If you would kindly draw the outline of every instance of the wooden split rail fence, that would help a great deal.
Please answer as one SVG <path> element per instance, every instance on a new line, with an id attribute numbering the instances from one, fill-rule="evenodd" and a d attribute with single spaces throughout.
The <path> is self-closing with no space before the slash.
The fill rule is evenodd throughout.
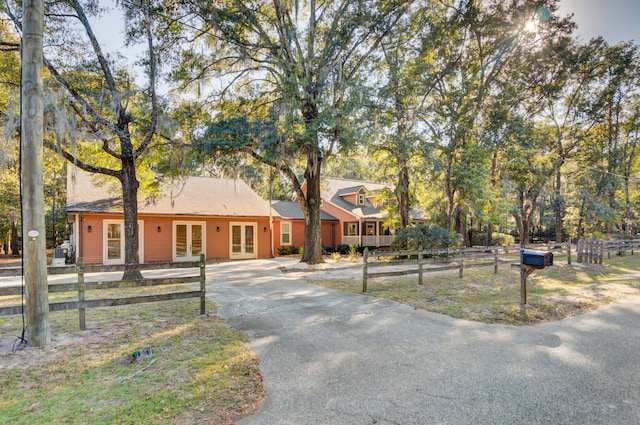
<path id="1" fill-rule="evenodd" d="M 611 253 L 623 256 L 628 252 L 634 256 L 634 251 L 640 249 L 640 239 L 609 240 L 605 240 L 593 238 L 580 239 L 577 244 L 577 261 L 583 263 L 602 264 L 606 253 L 607 259 L 611 259 Z"/>
<path id="2" fill-rule="evenodd" d="M 189 262 L 100 266 L 79 266 L 51 267 L 48 271 L 49 275 L 56 274 L 73 273 L 77 274 L 77 281 L 70 283 L 49 283 L 48 288 L 49 293 L 77 292 L 79 300 L 73 301 L 49 303 L 49 311 L 55 311 L 79 309 L 79 326 L 82 331 L 86 329 L 85 309 L 90 308 L 117 306 L 153 302 L 183 299 L 196 297 L 200 298 L 200 314 L 204 315 L 206 311 L 206 276 L 204 255 L 199 261 Z M 107 281 L 89 282 L 85 281 L 85 274 L 111 272 L 152 270 L 181 269 L 186 268 L 199 268 L 199 274 L 174 277 L 147 278 L 130 280 Z M 200 283 L 200 290 L 181 291 L 150 295 L 144 295 L 119 298 L 85 299 L 85 291 L 112 289 L 153 287 L 184 284 L 186 283 Z M 0 296 L 13 296 L 22 294 L 23 289 L 21 285 L 0 287 Z M 6 307 L 0 307 L 0 316 L 5 315 L 21 314 L 24 308 L 22 304 Z M 21 276 L 21 269 L 5 270 L 0 271 L 0 276 Z"/>
<path id="3" fill-rule="evenodd" d="M 494 274 L 498 271 L 499 258 L 497 247 L 489 249 L 467 248 L 462 247 L 458 249 L 425 249 L 397 251 L 370 251 L 366 247 L 363 253 L 363 287 L 362 292 L 366 292 L 369 278 L 407 275 L 412 274 L 418 274 L 418 284 L 423 285 L 423 273 L 449 270 L 459 270 L 459 277 L 463 277 L 463 272 L 465 268 L 494 265 Z M 376 272 L 370 272 L 370 268 L 389 267 L 398 265 L 401 269 Z M 482 259 L 485 262 L 477 262 Z"/>
<path id="4" fill-rule="evenodd" d="M 422 249 L 406 251 L 370 251 L 365 248 L 363 255 L 363 292 L 367 292 L 368 278 L 396 276 L 418 274 L 418 284 L 423 285 L 423 273 L 451 270 L 459 270 L 459 277 L 463 278 L 463 270 L 471 267 L 494 266 L 494 273 L 498 273 L 498 264 L 503 263 L 520 263 L 519 254 L 520 246 L 500 246 L 485 248 L 468 248 L 463 246 L 457 249 Z M 541 245 L 531 245 L 526 247 L 530 249 L 550 251 L 555 255 L 566 256 L 567 263 L 571 264 L 572 249 L 570 243 L 564 242 Z M 370 268 L 379 268 L 384 267 L 389 268 L 396 265 L 396 270 L 378 271 L 371 272 Z M 505 253 L 504 257 L 500 257 L 499 252 Z"/>

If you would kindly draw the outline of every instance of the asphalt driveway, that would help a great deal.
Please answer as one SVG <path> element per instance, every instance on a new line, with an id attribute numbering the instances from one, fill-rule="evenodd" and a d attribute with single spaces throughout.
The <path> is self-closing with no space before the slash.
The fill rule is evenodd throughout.
<path id="1" fill-rule="evenodd" d="M 307 273 L 283 273 L 278 267 L 293 264 L 292 260 L 277 259 L 218 264 L 208 267 L 208 293 L 218 303 L 220 315 L 228 320 L 229 326 L 249 332 L 250 348 L 259 356 L 268 397 L 254 414 L 242 420 L 238 424 L 403 424 L 640 424 L 640 296 L 576 318 L 530 327 L 490 325 L 454 319 L 381 299 L 336 291 L 313 285 Z M 359 269 L 329 272 L 323 271 L 312 273 L 357 276 Z"/>

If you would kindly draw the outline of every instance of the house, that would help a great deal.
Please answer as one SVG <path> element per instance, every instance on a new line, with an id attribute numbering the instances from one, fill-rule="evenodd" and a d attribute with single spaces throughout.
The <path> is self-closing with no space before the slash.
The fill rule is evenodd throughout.
<path id="1" fill-rule="evenodd" d="M 273 228 L 274 246 L 274 252 L 278 254 L 278 249 L 285 246 L 304 247 L 305 219 L 304 214 L 299 202 L 291 201 L 275 201 L 272 205 L 275 215 Z M 321 242 L 323 247 L 328 247 L 335 248 L 339 243 L 339 229 L 340 223 L 338 219 L 321 210 Z"/>
<path id="2" fill-rule="evenodd" d="M 273 215 L 268 202 L 260 197 L 242 180 L 205 177 L 189 177 L 163 185 L 160 195 L 148 200 L 140 199 L 138 205 L 139 247 L 139 259 L 141 263 L 198 260 L 202 252 L 207 259 L 246 259 L 271 257 L 271 219 Z M 86 264 L 124 264 L 124 220 L 120 184 L 114 179 L 109 183 L 104 176 L 88 173 L 70 165 L 67 172 L 67 216 L 72 229 L 71 244 L 77 260 L 81 260 Z"/>
<path id="3" fill-rule="evenodd" d="M 388 224 L 388 214 L 384 206 L 385 202 L 380 197 L 383 191 L 393 189 L 389 185 L 346 179 L 325 177 L 321 181 L 321 210 L 338 219 L 339 223 L 337 236 L 338 244 L 354 244 L 362 246 L 372 246 L 381 247 L 390 246 L 396 230 Z M 427 221 L 420 209 L 410 209 L 410 220 L 415 223 Z M 305 191 L 305 182 L 302 187 Z"/>

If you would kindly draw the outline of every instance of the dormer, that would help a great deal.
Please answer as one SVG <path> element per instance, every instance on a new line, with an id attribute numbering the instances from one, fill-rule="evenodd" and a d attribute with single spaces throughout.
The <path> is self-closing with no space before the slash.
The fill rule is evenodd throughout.
<path id="1" fill-rule="evenodd" d="M 367 189 L 363 186 L 359 186 L 355 187 L 347 188 L 338 191 L 338 196 L 347 202 L 355 206 L 364 207 L 367 203 Z"/>

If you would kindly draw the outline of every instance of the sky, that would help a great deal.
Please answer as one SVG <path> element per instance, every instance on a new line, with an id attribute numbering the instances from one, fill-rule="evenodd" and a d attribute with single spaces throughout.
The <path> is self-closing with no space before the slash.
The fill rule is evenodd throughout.
<path id="1" fill-rule="evenodd" d="M 640 45 L 640 0 L 560 0 L 560 7 L 557 13 L 561 16 L 566 16 L 573 13 L 574 19 L 578 26 L 575 34 L 586 44 L 590 39 L 601 35 L 610 45 L 632 40 Z M 123 26 L 120 12 L 116 8 L 101 18 L 93 27 L 100 41 L 107 44 L 104 48 L 108 51 L 117 51 L 130 58 L 138 55 L 144 51 L 144 46 L 139 46 L 127 48 L 123 48 L 122 30 Z M 132 67 L 138 75 L 143 72 L 132 65 Z"/>
<path id="2" fill-rule="evenodd" d="M 609 44 L 614 44 L 624 41 L 634 40 L 636 43 L 640 43 L 640 0 L 560 0 L 560 8 L 558 12 L 561 17 L 573 13 L 578 26 L 576 34 L 585 42 L 594 37 L 602 35 Z M 122 37 L 119 33 L 122 28 L 122 22 L 118 11 L 114 11 L 102 17 L 101 22 L 94 28 L 101 40 L 110 39 L 110 45 L 118 45 L 116 49 L 121 49 Z"/>
<path id="3" fill-rule="evenodd" d="M 575 22 L 579 25 L 576 31 L 582 42 L 586 42 L 593 38 L 601 35 L 610 44 L 616 44 L 620 42 L 633 40 L 638 44 L 640 40 L 640 0 L 561 0 L 558 15 L 563 16 L 573 13 Z"/>

